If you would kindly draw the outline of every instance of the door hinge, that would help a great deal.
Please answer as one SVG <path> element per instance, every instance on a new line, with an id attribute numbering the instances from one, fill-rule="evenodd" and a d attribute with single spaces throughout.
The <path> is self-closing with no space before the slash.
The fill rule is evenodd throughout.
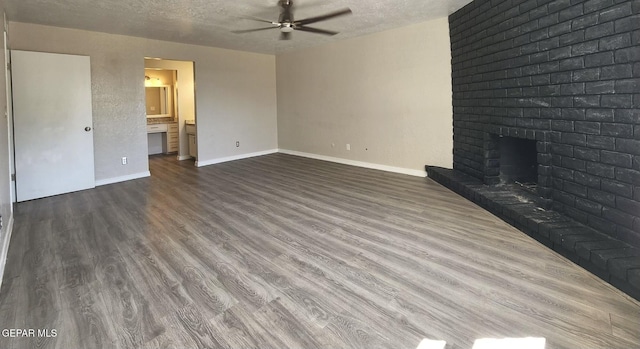
<path id="1" fill-rule="evenodd" d="M 7 62 L 7 70 L 10 71 L 11 71 L 11 63 L 9 62 Z"/>
<path id="2" fill-rule="evenodd" d="M 15 174 L 11 174 L 11 181 L 15 181 L 16 179 L 16 174 L 14 173 Z"/>

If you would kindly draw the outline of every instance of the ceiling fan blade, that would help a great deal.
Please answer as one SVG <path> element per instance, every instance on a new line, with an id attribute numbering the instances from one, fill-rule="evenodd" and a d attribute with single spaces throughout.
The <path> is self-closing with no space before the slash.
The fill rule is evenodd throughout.
<path id="1" fill-rule="evenodd" d="M 300 20 L 297 20 L 293 23 L 298 26 L 314 23 L 321 21 L 327 20 L 333 18 L 350 14 L 353 12 L 348 8 L 345 8 L 345 9 L 332 12 L 324 15 L 313 17 L 308 18 Z"/>
<path id="2" fill-rule="evenodd" d="M 239 34 L 253 32 L 259 31 L 273 29 L 277 29 L 278 27 L 276 26 L 272 26 L 274 27 L 267 27 L 251 29 L 243 30 L 238 30 L 230 31 L 233 33 Z"/>
<path id="3" fill-rule="evenodd" d="M 291 36 L 291 32 L 281 32 L 280 37 L 279 39 L 282 40 L 290 40 Z"/>
<path id="4" fill-rule="evenodd" d="M 332 36 L 338 34 L 338 32 L 321 29 L 303 26 L 299 26 L 294 29 L 298 31 L 303 31 L 313 33 L 328 35 Z"/>
<path id="5" fill-rule="evenodd" d="M 277 22 L 275 22 L 268 20 L 255 17 L 247 16 L 244 16 L 239 18 L 246 19 L 248 19 L 249 20 L 261 22 L 273 24 L 277 24 Z"/>

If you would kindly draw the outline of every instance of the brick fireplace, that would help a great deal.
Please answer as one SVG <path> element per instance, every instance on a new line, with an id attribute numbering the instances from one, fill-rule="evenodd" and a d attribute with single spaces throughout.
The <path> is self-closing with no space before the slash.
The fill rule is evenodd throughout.
<path id="1" fill-rule="evenodd" d="M 615 261 L 627 263 L 625 278 L 632 276 L 640 289 L 640 202 L 640 2 L 604 0 L 475 0 L 449 17 L 452 59 L 454 150 L 453 177 L 474 179 L 486 186 L 514 183 L 533 193 L 539 206 L 557 213 L 578 224 L 631 248 Z M 523 174 L 528 167 L 530 178 L 515 178 Z M 427 167 L 430 178 L 436 168 Z M 606 239 L 602 249 L 610 248 Z M 472 200 L 477 195 L 467 193 Z"/>

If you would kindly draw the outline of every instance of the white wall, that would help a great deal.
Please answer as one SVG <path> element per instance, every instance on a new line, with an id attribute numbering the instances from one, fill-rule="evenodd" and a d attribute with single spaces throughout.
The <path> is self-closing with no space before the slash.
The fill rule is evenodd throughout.
<path id="1" fill-rule="evenodd" d="M 449 33 L 447 17 L 427 22 L 295 52 L 281 54 L 276 57 L 278 112 L 278 136 L 280 148 L 301 152 L 405 169 L 409 172 L 424 171 L 425 164 L 452 168 L 452 100 Z M 352 151 L 345 150 L 348 142 Z"/>
<path id="2" fill-rule="evenodd" d="M 266 55 L 102 33 L 14 22 L 10 22 L 11 39 L 11 49 L 86 55 L 91 56 L 93 110 L 96 177 L 98 183 L 145 173 L 148 169 L 148 162 L 144 86 L 144 56 L 196 62 L 196 111 L 198 118 L 198 134 L 199 162 L 214 162 L 218 159 L 269 150 L 277 148 L 275 56 Z M 120 158 L 127 155 L 129 165 L 121 165 Z M 234 147 L 237 140 L 241 142 L 241 148 Z"/>
<path id="3" fill-rule="evenodd" d="M 13 219 L 11 191 L 12 183 L 10 176 L 10 164 L 9 129 L 9 121 L 7 117 L 7 101 L 6 78 L 7 76 L 5 66 L 6 68 L 5 52 L 0 53 L 0 214 L 2 217 L 2 227 L 0 230 L 0 284 L 1 284 L 4 271 L 11 232 L 11 228 Z M 4 18 L 4 3 L 0 0 L 0 18 Z M 5 23 L 2 23 L 2 29 L 5 29 Z M 3 43 L 5 39 L 0 39 Z"/>

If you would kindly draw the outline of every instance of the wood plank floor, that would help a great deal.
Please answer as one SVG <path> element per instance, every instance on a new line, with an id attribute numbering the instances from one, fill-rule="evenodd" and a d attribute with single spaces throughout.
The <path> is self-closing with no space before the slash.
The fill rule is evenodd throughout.
<path id="1" fill-rule="evenodd" d="M 447 348 L 471 348 L 476 338 L 546 337 L 547 348 L 640 348 L 640 304 L 469 202 L 430 180 L 279 154 L 275 154 L 200 168 L 167 156 L 150 158 L 152 177 L 44 199 L 18 204 L 5 275 L 0 292 L 0 329 L 56 329 L 56 337 L 14 338 L 0 337 L 0 348 L 201 348 L 416 348 L 423 338 L 447 341 Z"/>

